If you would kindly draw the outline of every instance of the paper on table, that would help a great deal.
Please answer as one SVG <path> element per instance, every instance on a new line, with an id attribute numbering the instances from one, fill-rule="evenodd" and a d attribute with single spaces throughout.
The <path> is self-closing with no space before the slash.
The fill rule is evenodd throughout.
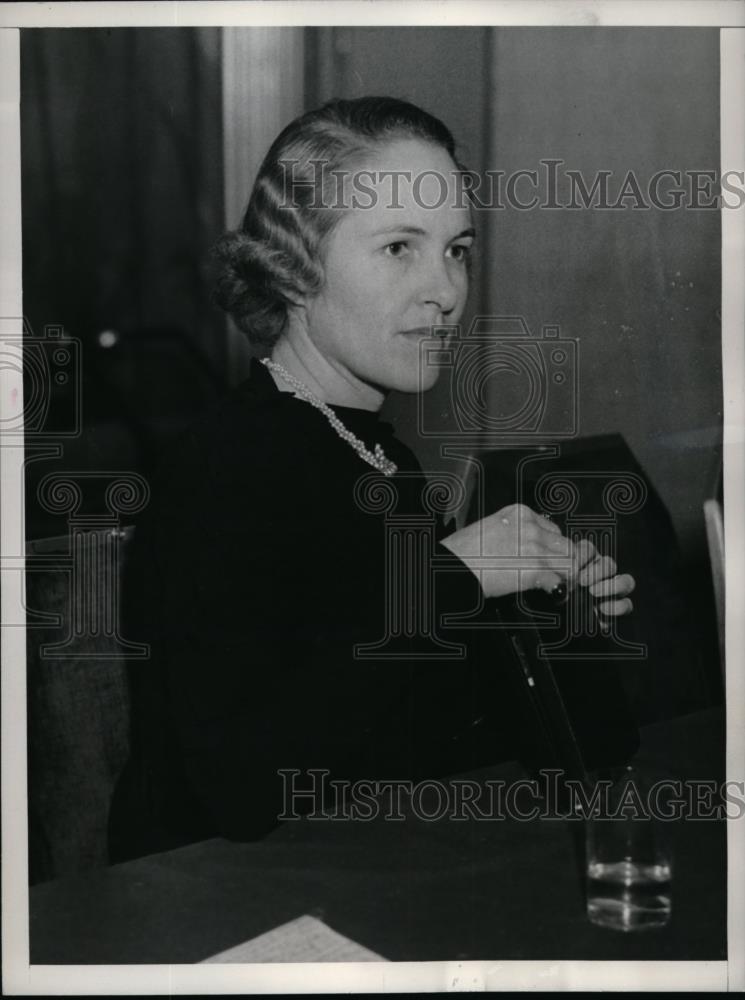
<path id="1" fill-rule="evenodd" d="M 336 932 L 319 920 L 309 915 L 304 915 L 248 941 L 203 960 L 206 963 L 265 963 L 296 962 L 361 962 L 388 961 L 381 956 Z"/>

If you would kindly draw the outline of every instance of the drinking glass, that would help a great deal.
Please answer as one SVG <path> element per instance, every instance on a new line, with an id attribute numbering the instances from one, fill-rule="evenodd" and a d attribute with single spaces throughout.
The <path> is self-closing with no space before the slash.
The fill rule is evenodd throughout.
<path id="1" fill-rule="evenodd" d="M 665 800 L 653 790 L 663 776 L 630 764 L 625 767 L 601 788 L 597 810 L 586 822 L 586 866 L 587 914 L 592 923 L 617 930 L 628 931 L 663 927 L 669 922 L 671 911 L 673 866 L 671 824 L 659 807 Z"/>

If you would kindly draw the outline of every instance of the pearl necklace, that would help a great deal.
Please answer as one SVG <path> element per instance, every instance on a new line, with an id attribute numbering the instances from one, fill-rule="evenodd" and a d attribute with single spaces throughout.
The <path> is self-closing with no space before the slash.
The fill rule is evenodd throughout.
<path id="1" fill-rule="evenodd" d="M 305 384 L 287 371 L 282 365 L 267 358 L 262 358 L 262 363 L 269 369 L 277 373 L 296 390 L 296 394 L 302 399 L 321 411 L 340 438 L 348 443 L 363 460 L 387 476 L 394 475 L 398 470 L 397 465 L 386 457 L 380 445 L 376 443 L 374 453 L 367 449 L 364 443 L 352 432 L 348 429 L 330 407 L 311 392 Z"/>

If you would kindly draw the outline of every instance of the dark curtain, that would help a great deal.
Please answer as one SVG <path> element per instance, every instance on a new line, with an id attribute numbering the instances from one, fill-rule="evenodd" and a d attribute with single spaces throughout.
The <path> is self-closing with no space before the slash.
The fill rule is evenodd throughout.
<path id="1" fill-rule="evenodd" d="M 207 252 L 223 229 L 222 96 L 219 29 L 165 29 L 24 29 L 21 39 L 21 96 L 24 313 L 34 337 L 43 339 L 50 326 L 80 341 L 80 435 L 62 440 L 63 454 L 56 461 L 31 461 L 27 467 L 27 533 L 31 538 L 66 530 L 33 500 L 37 482 L 49 471 L 132 470 L 149 473 L 165 446 L 200 412 L 225 380 L 225 316 L 212 304 Z M 50 377 L 52 402 L 46 436 L 62 431 L 53 421 L 66 408 L 53 405 L 59 390 Z M 87 499 L 95 510 L 99 496 Z"/>
<path id="2" fill-rule="evenodd" d="M 222 168 L 221 101 L 218 29 L 182 29 L 143 29 L 27 30 L 22 33 L 22 129 L 24 268 L 24 310 L 36 334 L 47 324 L 59 324 L 84 340 L 107 328 L 123 329 L 168 325 L 184 330 L 219 364 L 223 349 L 223 317 L 210 305 L 204 253 L 222 229 Z"/>

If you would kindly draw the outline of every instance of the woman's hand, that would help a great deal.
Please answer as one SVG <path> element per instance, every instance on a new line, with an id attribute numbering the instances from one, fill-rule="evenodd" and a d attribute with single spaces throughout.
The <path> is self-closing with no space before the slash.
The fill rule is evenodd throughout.
<path id="1" fill-rule="evenodd" d="M 542 589 L 549 592 L 562 582 L 568 589 L 578 585 L 587 587 L 594 598 L 606 598 L 598 604 L 598 610 L 609 616 L 629 614 L 633 607 L 628 597 L 636 583 L 629 574 L 616 575 L 616 563 L 609 557 L 600 555 L 592 543 L 584 540 L 575 544 L 563 535 L 558 527 L 523 504 L 515 504 L 504 508 L 457 531 L 442 540 L 442 544 L 459 557 L 479 577 L 485 597 L 499 597 L 525 590 Z"/>
<path id="2" fill-rule="evenodd" d="M 616 574 L 616 562 L 608 556 L 601 556 L 589 541 L 580 541 L 574 548 L 593 552 L 591 557 L 583 565 L 576 578 L 577 585 L 588 587 L 590 594 L 595 598 L 605 598 L 597 601 L 596 607 L 599 612 L 609 616 L 619 616 L 629 614 L 633 609 L 633 604 L 629 597 L 635 588 L 635 578 L 629 574 Z M 579 559 L 583 558 L 582 552 Z"/>

